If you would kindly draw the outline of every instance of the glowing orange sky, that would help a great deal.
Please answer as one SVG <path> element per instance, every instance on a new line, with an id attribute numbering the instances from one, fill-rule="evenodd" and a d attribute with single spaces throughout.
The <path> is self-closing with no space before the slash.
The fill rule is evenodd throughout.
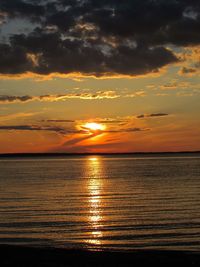
<path id="1" fill-rule="evenodd" d="M 80 1 L 75 0 L 66 6 L 65 1 L 51 2 L 51 12 L 48 5 L 49 1 L 20 1 L 20 8 L 12 3 L 8 4 L 5 0 L 0 3 L 0 153 L 31 152 L 122 152 L 189 151 L 200 150 L 200 69 L 200 45 L 198 28 L 200 16 L 200 10 L 197 4 L 179 0 L 175 1 L 125 1 L 83 1 L 80 6 Z M 62 16 L 56 19 L 62 8 Z"/>

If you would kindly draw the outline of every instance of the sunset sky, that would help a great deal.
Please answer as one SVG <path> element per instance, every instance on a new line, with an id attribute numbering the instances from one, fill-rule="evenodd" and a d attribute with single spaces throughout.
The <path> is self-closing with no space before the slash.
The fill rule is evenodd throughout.
<path id="1" fill-rule="evenodd" d="M 31 152 L 131 152 L 176 151 L 191 151 L 200 150 L 200 4 L 199 0 L 53 0 L 0 0 L 0 153 Z"/>

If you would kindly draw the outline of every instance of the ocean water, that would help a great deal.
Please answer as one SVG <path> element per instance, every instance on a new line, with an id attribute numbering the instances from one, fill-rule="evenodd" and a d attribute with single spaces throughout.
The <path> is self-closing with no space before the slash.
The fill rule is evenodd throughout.
<path id="1" fill-rule="evenodd" d="M 48 246 L 72 248 L 124 250 L 147 249 L 156 249 L 200 251 L 200 154 L 193 155 L 149 156 L 87 156 L 36 158 L 0 158 L 0 244 L 20 244 L 32 246 Z"/>

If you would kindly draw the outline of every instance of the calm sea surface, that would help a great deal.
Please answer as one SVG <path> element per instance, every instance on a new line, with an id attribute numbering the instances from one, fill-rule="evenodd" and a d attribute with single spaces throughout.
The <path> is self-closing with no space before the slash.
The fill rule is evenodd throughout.
<path id="1" fill-rule="evenodd" d="M 152 157 L 112 156 L 95 156 L 44 158 L 0 158 L 0 244 L 18 244 L 40 246 L 52 246 L 70 248 L 109 249 L 119 250 L 152 249 L 189 250 L 200 251 L 200 154 L 189 156 L 156 156 Z"/>

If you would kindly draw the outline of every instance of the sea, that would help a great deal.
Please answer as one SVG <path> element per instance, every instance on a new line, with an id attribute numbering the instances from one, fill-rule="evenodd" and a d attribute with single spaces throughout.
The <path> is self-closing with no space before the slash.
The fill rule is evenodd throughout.
<path id="1" fill-rule="evenodd" d="M 10 244 L 27 246 L 52 247 L 71 249 L 106 250 L 122 251 L 145 250 L 179 250 L 200 252 L 200 153 L 189 154 L 108 155 L 84 155 L 21 157 L 0 157 L 0 244 Z"/>

